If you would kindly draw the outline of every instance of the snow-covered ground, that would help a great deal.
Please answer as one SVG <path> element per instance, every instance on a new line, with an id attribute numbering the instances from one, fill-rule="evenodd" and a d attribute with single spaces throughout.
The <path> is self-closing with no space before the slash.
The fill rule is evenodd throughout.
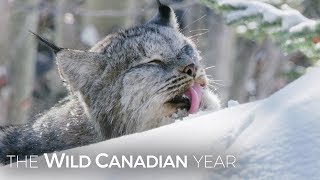
<path id="1" fill-rule="evenodd" d="M 180 122 L 142 133 L 130 135 L 88 146 L 65 151 L 68 155 L 76 155 L 85 154 L 93 157 L 102 152 L 111 155 L 156 155 L 188 155 L 188 157 L 205 155 L 218 156 L 232 155 L 236 157 L 236 168 L 215 168 L 211 169 L 197 168 L 195 163 L 190 163 L 187 169 L 101 169 L 94 167 L 79 170 L 69 169 L 48 169 L 44 168 L 23 170 L 7 167 L 0 169 L 0 179 L 43 179 L 97 179 L 193 179 L 197 180 L 204 179 L 316 179 L 320 177 L 320 89 L 319 79 L 320 75 L 320 68 L 315 68 L 304 76 L 268 98 L 264 100 L 248 104 L 238 105 L 216 112 L 195 115 Z M 45 160 L 42 156 L 38 161 L 45 167 Z"/>

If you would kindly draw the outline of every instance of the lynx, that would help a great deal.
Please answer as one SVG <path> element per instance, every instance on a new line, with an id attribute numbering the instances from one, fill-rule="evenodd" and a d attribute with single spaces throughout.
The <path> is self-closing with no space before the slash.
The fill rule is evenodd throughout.
<path id="1" fill-rule="evenodd" d="M 111 34 L 87 51 L 76 50 L 59 47 L 38 35 L 34 34 L 37 38 L 51 48 L 56 55 L 57 64 L 60 75 L 70 92 L 69 96 L 48 111 L 38 116 L 33 123 L 17 126 L 0 127 L 0 162 L 4 164 L 8 163 L 7 155 L 39 155 L 94 143 L 128 134 L 144 131 L 170 123 L 196 112 L 206 110 L 216 110 L 220 107 L 218 99 L 209 89 L 206 74 L 200 63 L 200 55 L 193 42 L 180 32 L 175 14 L 169 6 L 159 3 L 158 14 L 147 23 Z"/>

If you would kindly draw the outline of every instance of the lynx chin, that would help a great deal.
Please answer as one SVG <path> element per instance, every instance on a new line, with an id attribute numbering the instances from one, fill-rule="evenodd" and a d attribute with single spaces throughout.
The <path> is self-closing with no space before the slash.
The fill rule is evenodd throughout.
<path id="1" fill-rule="evenodd" d="M 59 47 L 38 35 L 34 34 L 39 40 L 47 45 L 55 52 L 59 73 L 70 92 L 69 96 L 48 111 L 40 115 L 30 124 L 15 126 L 0 127 L 0 163 L 7 164 L 9 160 L 6 155 L 16 155 L 21 157 L 27 155 L 39 155 L 94 143 L 128 134 L 144 131 L 170 123 L 196 112 L 207 110 L 216 110 L 220 107 L 218 99 L 209 89 L 205 72 L 200 63 L 200 55 L 193 42 L 180 32 L 174 11 L 169 7 L 159 2 L 158 14 L 147 23 L 111 34 L 107 36 L 88 51 L 83 51 L 64 48 Z"/>

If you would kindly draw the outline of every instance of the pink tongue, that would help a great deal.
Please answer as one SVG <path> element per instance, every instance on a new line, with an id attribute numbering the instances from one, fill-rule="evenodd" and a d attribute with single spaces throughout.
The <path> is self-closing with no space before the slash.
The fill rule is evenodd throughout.
<path id="1" fill-rule="evenodd" d="M 200 84 L 195 83 L 192 87 L 189 88 L 185 94 L 189 98 L 191 102 L 191 106 L 189 110 L 189 113 L 195 113 L 199 111 L 200 104 L 202 96 L 202 93 Z"/>

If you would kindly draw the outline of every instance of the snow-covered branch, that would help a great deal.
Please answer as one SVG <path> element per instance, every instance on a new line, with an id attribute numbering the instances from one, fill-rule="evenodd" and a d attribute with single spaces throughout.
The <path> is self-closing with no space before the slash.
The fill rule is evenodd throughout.
<path id="1" fill-rule="evenodd" d="M 286 50 L 296 50 L 298 49 L 302 51 L 307 50 L 305 53 L 309 57 L 318 59 L 320 58 L 318 46 L 320 41 L 317 41 L 320 31 L 320 20 L 316 20 L 310 19 L 301 14 L 298 10 L 292 8 L 285 4 L 278 8 L 266 3 L 257 1 L 237 0 L 203 0 L 207 5 L 224 13 L 227 23 L 238 25 L 237 32 L 242 33 L 252 32 L 256 35 L 261 33 L 270 35 L 284 46 Z"/>

